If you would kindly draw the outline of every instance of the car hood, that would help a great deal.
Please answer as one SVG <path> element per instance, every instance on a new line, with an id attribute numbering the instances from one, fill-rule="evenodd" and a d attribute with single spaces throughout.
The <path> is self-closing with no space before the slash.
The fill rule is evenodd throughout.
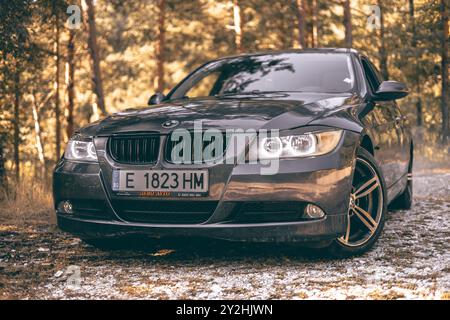
<path id="1" fill-rule="evenodd" d="M 333 94 L 284 94 L 279 93 L 255 97 L 251 96 L 194 99 L 173 101 L 142 109 L 129 110 L 111 115 L 102 120 L 91 124 L 79 131 L 83 134 L 91 136 L 106 136 L 118 133 L 143 132 L 154 132 L 167 133 L 177 128 L 192 129 L 200 123 L 203 129 L 213 128 L 222 129 L 289 129 L 307 125 L 320 119 L 344 110 L 348 111 L 355 103 L 355 97 L 350 94 L 337 95 Z M 177 126 L 170 128 L 165 128 L 161 125 L 168 120 L 176 120 Z"/>

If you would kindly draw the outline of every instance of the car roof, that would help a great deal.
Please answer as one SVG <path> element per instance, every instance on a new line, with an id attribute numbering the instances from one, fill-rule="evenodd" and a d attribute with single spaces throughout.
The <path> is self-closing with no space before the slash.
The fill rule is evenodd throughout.
<path id="1" fill-rule="evenodd" d="M 274 54 L 293 53 L 348 53 L 359 54 L 358 50 L 351 48 L 308 48 L 304 49 L 295 49 L 275 50 L 263 51 L 251 53 L 244 53 L 236 55 L 232 55 L 218 58 L 212 61 L 219 61 L 225 59 L 229 59 L 241 57 L 246 57 L 266 55 Z"/>

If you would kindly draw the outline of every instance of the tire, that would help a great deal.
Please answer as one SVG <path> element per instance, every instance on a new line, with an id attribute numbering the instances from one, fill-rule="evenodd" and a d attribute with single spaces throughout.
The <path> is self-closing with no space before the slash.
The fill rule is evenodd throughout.
<path id="1" fill-rule="evenodd" d="M 387 213 L 387 198 L 385 181 L 376 161 L 370 153 L 362 148 L 358 148 L 356 156 L 356 163 L 353 178 L 347 220 L 347 229 L 345 233 L 342 237 L 335 239 L 327 249 L 328 253 L 338 258 L 344 258 L 363 254 L 372 248 L 378 239 L 383 229 L 384 225 L 385 217 Z"/>

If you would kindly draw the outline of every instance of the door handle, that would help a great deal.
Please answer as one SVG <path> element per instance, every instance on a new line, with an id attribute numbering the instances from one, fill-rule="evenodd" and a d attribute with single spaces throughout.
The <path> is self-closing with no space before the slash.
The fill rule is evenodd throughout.
<path id="1" fill-rule="evenodd" d="M 400 125 L 403 119 L 403 118 L 399 116 L 395 118 L 395 125 L 398 126 Z"/>

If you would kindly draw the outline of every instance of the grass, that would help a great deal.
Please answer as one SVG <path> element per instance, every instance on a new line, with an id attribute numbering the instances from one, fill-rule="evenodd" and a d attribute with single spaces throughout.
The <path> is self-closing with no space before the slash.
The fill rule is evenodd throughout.
<path id="1" fill-rule="evenodd" d="M 444 300 L 450 300 L 450 291 L 446 291 L 441 295 L 441 299 Z"/>
<path id="2" fill-rule="evenodd" d="M 414 149 L 414 172 L 434 172 L 439 173 L 441 171 L 449 172 L 450 154 L 450 143 L 443 143 L 441 140 L 440 135 L 434 132 L 428 132 L 423 128 L 414 127 L 412 131 L 413 135 Z"/>
<path id="3" fill-rule="evenodd" d="M 7 189 L 0 189 L 0 222 L 22 225 L 27 224 L 55 224 L 55 218 L 52 201 L 51 186 L 47 183 L 30 178 L 25 177 L 21 181 L 16 183 L 12 182 Z"/>

